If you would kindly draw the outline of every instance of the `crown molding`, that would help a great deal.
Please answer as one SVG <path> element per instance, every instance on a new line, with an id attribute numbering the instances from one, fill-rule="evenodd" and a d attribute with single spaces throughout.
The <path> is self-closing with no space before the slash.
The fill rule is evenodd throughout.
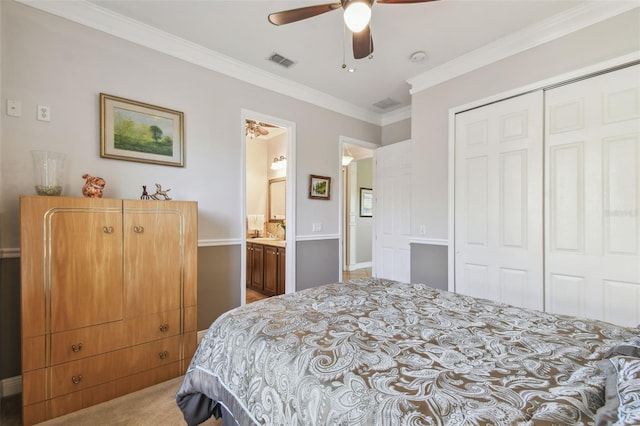
<path id="1" fill-rule="evenodd" d="M 411 111 L 412 113 L 411 105 L 405 107 L 399 108 L 383 115 L 380 124 L 384 126 L 398 122 L 407 119 L 411 118 Z"/>
<path id="2" fill-rule="evenodd" d="M 317 90 L 270 73 L 171 34 L 104 8 L 85 0 L 67 1 L 29 0 L 15 0 L 20 3 L 137 44 L 251 84 L 367 122 L 382 126 L 382 115 L 362 108 Z"/>
<path id="3" fill-rule="evenodd" d="M 410 91 L 411 95 L 508 57 L 567 35 L 631 10 L 640 7 L 640 3 L 636 1 L 588 1 L 581 5 L 555 15 L 538 23 L 511 34 L 414 77 L 406 81 L 411 85 Z"/>

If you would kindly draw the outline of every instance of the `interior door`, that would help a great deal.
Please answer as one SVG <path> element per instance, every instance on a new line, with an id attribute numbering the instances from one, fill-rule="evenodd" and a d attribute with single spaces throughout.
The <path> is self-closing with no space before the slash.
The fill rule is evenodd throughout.
<path id="1" fill-rule="evenodd" d="M 640 321 L 640 66 L 630 67 L 546 91 L 546 199 L 545 218 L 546 274 L 545 278 L 547 310 L 605 320 L 621 325 L 636 326 Z"/>
<path id="2" fill-rule="evenodd" d="M 542 92 L 538 91 L 457 114 L 455 122 L 455 260 L 455 292 L 501 301 L 513 305 L 542 310 L 543 306 L 542 156 L 543 151 L 542 126 Z"/>
<path id="3" fill-rule="evenodd" d="M 376 149 L 374 187 L 375 196 L 374 205 L 375 228 L 374 253 L 375 254 L 373 276 L 405 282 L 410 282 L 410 248 L 409 244 L 410 232 L 411 197 L 411 141 L 404 141 Z"/>

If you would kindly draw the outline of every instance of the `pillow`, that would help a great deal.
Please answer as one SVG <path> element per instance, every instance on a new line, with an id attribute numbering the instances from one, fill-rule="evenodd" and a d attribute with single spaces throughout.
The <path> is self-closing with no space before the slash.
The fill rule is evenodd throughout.
<path id="1" fill-rule="evenodd" d="M 640 358 L 640 336 L 636 336 L 631 338 L 623 343 L 612 348 L 606 353 L 605 358 L 607 358 L 618 355 Z"/>
<path id="2" fill-rule="evenodd" d="M 640 424 L 640 359 L 624 356 L 615 356 L 611 358 L 599 361 L 598 365 L 605 374 L 606 379 L 605 388 L 605 405 L 597 410 L 596 417 L 596 425 L 636 425 Z"/>

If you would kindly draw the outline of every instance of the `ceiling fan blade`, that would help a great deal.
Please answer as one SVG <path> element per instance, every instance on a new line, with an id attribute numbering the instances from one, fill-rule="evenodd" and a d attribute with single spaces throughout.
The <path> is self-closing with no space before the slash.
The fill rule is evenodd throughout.
<path id="1" fill-rule="evenodd" d="M 384 3 L 391 4 L 399 4 L 418 3 L 427 2 L 438 1 L 436 0 L 376 0 L 377 3 L 386 4 Z"/>
<path id="2" fill-rule="evenodd" d="M 256 130 L 259 134 L 265 136 L 263 135 L 267 135 L 270 133 L 267 130 L 260 126 L 256 126 Z"/>
<path id="3" fill-rule="evenodd" d="M 336 9 L 341 8 L 341 3 L 332 3 L 305 7 L 272 13 L 268 15 L 269 22 L 275 25 L 281 25 L 295 22 L 316 16 Z"/>
<path id="4" fill-rule="evenodd" d="M 367 27 L 361 31 L 357 33 L 353 33 L 353 51 L 355 59 L 361 59 L 367 57 L 373 53 L 373 42 L 369 24 Z"/>

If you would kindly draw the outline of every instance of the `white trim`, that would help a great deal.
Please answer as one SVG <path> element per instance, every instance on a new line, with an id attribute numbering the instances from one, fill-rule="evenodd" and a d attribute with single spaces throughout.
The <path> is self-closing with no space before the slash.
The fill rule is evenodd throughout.
<path id="1" fill-rule="evenodd" d="M 116 13 L 85 0 L 65 1 L 33 0 L 16 0 L 23 4 L 61 17 L 100 31 L 203 67 L 275 92 L 284 94 L 293 98 L 332 110 L 348 116 L 378 125 L 382 125 L 382 115 L 360 107 L 310 87 L 292 81 L 237 60 L 128 17 Z"/>
<path id="2" fill-rule="evenodd" d="M 448 290 L 455 293 L 455 256 L 456 252 L 455 245 L 455 204 L 454 200 L 455 194 L 455 115 L 460 112 L 475 108 L 515 96 L 536 90 L 544 90 L 549 87 L 567 82 L 635 62 L 640 61 L 640 51 L 629 54 L 585 67 L 540 81 L 518 88 L 487 97 L 462 105 L 450 108 L 448 114 L 449 118 L 448 129 L 448 237 L 451 242 L 448 246 Z"/>
<path id="3" fill-rule="evenodd" d="M 197 333 L 197 344 L 199 345 L 202 340 L 206 334 L 208 330 L 209 329 L 205 329 L 203 330 L 199 330 Z"/>
<path id="4" fill-rule="evenodd" d="M 22 392 L 22 376 L 16 376 L 8 378 L 2 379 L 1 383 L 0 392 L 0 397 L 5 397 L 14 395 L 18 394 Z"/>
<path id="5" fill-rule="evenodd" d="M 340 239 L 340 234 L 327 234 L 321 235 L 315 234 L 312 234 L 308 235 L 297 235 L 296 237 L 296 241 L 314 241 Z M 288 252 L 287 250 L 287 254 L 288 256 Z"/>
<path id="6" fill-rule="evenodd" d="M 20 3 L 160 52 L 249 83 L 370 123 L 383 126 L 411 118 L 411 105 L 382 114 L 365 109 L 325 93 L 265 71 L 125 16 L 116 13 L 85 0 L 78 0 L 67 2 L 40 0 L 16 0 Z M 486 65 L 555 39 L 638 7 L 637 2 L 615 1 L 588 2 L 510 35 L 407 80 L 411 86 L 410 93 L 413 94 Z"/>
<path id="7" fill-rule="evenodd" d="M 391 124 L 411 118 L 412 110 L 411 105 L 400 108 L 382 115 L 381 123 L 380 124 L 384 126 Z"/>
<path id="8" fill-rule="evenodd" d="M 242 239 L 206 239 L 202 240 L 198 240 L 198 247 L 224 246 L 234 245 L 238 245 L 242 244 Z"/>
<path id="9" fill-rule="evenodd" d="M 410 91 L 412 95 L 441 83 L 452 79 L 508 57 L 567 35 L 631 10 L 640 7 L 639 2 L 615 1 L 589 1 L 504 37 L 475 50 L 434 68 L 406 81 L 412 86 Z"/>
<path id="10" fill-rule="evenodd" d="M 241 217 L 246 218 L 247 213 L 246 208 L 246 140 L 245 127 L 247 119 L 270 123 L 286 129 L 287 142 L 286 203 L 286 218 L 288 231 L 286 233 L 286 264 L 285 293 L 290 293 L 296 291 L 296 237 L 295 233 L 296 225 L 296 158 L 296 123 L 262 113 L 241 108 L 239 128 L 241 145 L 240 165 L 241 175 L 240 189 L 242 194 Z M 241 275 L 240 283 L 241 305 L 246 304 L 246 239 L 241 239 Z M 244 218 L 242 224 L 241 234 L 245 236 L 246 230 Z"/>
<path id="11" fill-rule="evenodd" d="M 425 238 L 411 237 L 409 240 L 409 244 L 435 245 L 442 246 L 447 246 L 449 245 L 449 241 L 447 239 L 443 239 Z"/>
<path id="12" fill-rule="evenodd" d="M 366 268 L 371 268 L 372 266 L 372 262 L 360 262 L 362 263 L 358 263 L 350 265 L 347 266 L 348 271 L 352 271 L 361 269 Z"/>

